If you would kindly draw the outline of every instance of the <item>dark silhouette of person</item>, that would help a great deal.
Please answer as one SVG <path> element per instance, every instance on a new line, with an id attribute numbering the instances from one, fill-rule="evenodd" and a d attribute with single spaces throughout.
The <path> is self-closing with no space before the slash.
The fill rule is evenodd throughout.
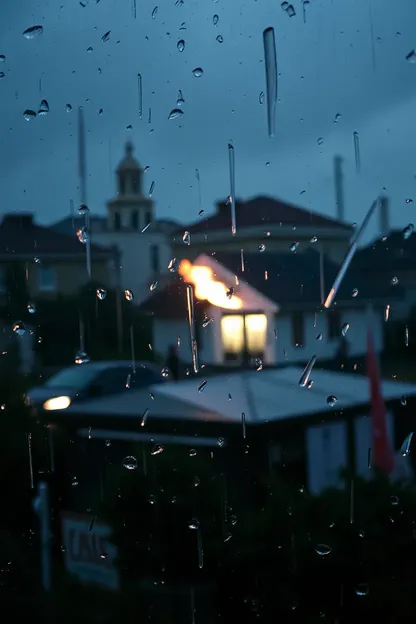
<path id="1" fill-rule="evenodd" d="M 178 356 L 177 349 L 175 345 L 170 345 L 168 350 L 168 354 L 166 362 L 166 365 L 170 372 L 173 379 L 176 381 L 179 379 L 180 371 L 180 361 Z"/>

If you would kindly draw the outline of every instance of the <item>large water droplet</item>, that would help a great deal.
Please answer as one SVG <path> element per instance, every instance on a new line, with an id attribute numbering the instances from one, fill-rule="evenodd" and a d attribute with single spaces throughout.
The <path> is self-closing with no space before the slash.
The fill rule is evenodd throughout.
<path id="1" fill-rule="evenodd" d="M 35 26 L 30 27 L 23 32 L 23 36 L 28 40 L 33 39 L 37 37 L 43 33 L 43 27 L 39 25 L 35 25 Z"/>
<path id="2" fill-rule="evenodd" d="M 182 39 L 177 42 L 177 48 L 179 52 L 183 52 L 185 48 L 185 41 Z"/>
<path id="3" fill-rule="evenodd" d="M 224 40 L 222 35 L 218 35 L 216 38 L 216 40 L 217 42 L 222 44 Z"/>
<path id="4" fill-rule="evenodd" d="M 36 307 L 34 303 L 33 302 L 29 302 L 27 305 L 27 309 L 30 314 L 32 314 L 36 313 Z"/>
<path id="5" fill-rule="evenodd" d="M 46 99 L 42 99 L 39 109 L 38 114 L 39 116 L 43 116 L 47 114 L 49 111 L 49 105 L 47 100 Z"/>
<path id="6" fill-rule="evenodd" d="M 200 77 L 203 75 L 203 69 L 199 67 L 196 67 L 192 72 L 194 76 L 195 77 L 199 78 Z"/>
<path id="7" fill-rule="evenodd" d="M 36 117 L 36 112 L 30 109 L 26 109 L 23 114 L 25 120 L 29 122 L 30 121 Z"/>
<path id="8" fill-rule="evenodd" d="M 183 117 L 184 113 L 183 110 L 177 108 L 172 110 L 171 111 L 168 118 L 170 120 L 172 120 L 177 119 Z"/>
<path id="9" fill-rule="evenodd" d="M 161 375 L 165 378 L 167 378 L 169 375 L 169 369 L 167 367 L 163 367 L 161 371 Z"/>
<path id="10" fill-rule="evenodd" d="M 411 236 L 414 230 L 414 225 L 413 223 L 409 223 L 403 230 L 403 237 L 406 241 Z"/>
<path id="11" fill-rule="evenodd" d="M 13 332 L 17 334 L 18 336 L 22 336 L 27 332 L 25 324 L 21 321 L 16 321 L 13 326 L 12 328 Z"/>
<path id="12" fill-rule="evenodd" d="M 182 107 L 185 102 L 185 101 L 183 97 L 182 91 L 180 90 L 179 89 L 177 99 L 176 106 L 180 107 L 181 105 Z"/>
<path id="13" fill-rule="evenodd" d="M 184 244 L 190 245 L 191 243 L 191 236 L 189 232 L 187 231 L 185 231 L 182 238 Z"/>
<path id="14" fill-rule="evenodd" d="M 347 333 L 350 326 L 349 323 L 344 323 L 341 328 L 341 332 L 342 336 L 346 336 Z"/>
<path id="15" fill-rule="evenodd" d="M 289 249 L 291 253 L 292 252 L 295 252 L 297 249 L 299 245 L 299 243 L 300 242 L 296 241 L 292 243 Z"/>
<path id="16" fill-rule="evenodd" d="M 0 63 L 4 63 L 6 60 L 6 59 L 5 55 L 0 55 Z"/>
<path id="17" fill-rule="evenodd" d="M 104 300 L 107 294 L 106 290 L 105 290 L 101 288 L 97 288 L 96 293 L 98 299 L 100 300 Z"/>
<path id="18" fill-rule="evenodd" d="M 153 10 L 151 15 L 153 20 L 156 16 L 158 11 L 158 6 L 155 6 Z"/>
<path id="19" fill-rule="evenodd" d="M 355 287 L 352 291 L 352 297 L 354 298 L 358 296 L 359 292 L 360 291 L 356 288 Z"/>
<path id="20" fill-rule="evenodd" d="M 315 551 L 318 555 L 322 556 L 326 556 L 330 554 L 332 550 L 333 549 L 329 546 L 325 544 L 319 544 L 315 547 Z"/>
<path id="21" fill-rule="evenodd" d="M 102 42 L 106 42 L 110 39 L 111 31 L 107 31 L 102 37 L 102 39 L 101 37 Z"/>
<path id="22" fill-rule="evenodd" d="M 407 61 L 412 64 L 416 64 L 416 53 L 414 49 L 412 49 L 406 56 L 406 61 Z"/>
<path id="23" fill-rule="evenodd" d="M 216 13 L 213 17 L 213 24 L 214 26 L 218 24 L 219 20 L 219 17 Z"/>
<path id="24" fill-rule="evenodd" d="M 168 270 L 171 272 L 176 272 L 178 268 L 178 262 L 176 258 L 172 258 L 169 263 L 168 266 Z"/>
<path id="25" fill-rule="evenodd" d="M 357 596 L 367 596 L 369 592 L 369 586 L 366 584 L 359 584 L 356 588 L 355 592 Z"/>
<path id="26" fill-rule="evenodd" d="M 85 227 L 81 227 L 83 228 L 78 229 L 76 233 L 79 241 L 80 242 L 84 244 L 85 244 L 88 242 L 89 238 L 89 233 L 87 228 Z"/>
<path id="27" fill-rule="evenodd" d="M 125 299 L 130 302 L 134 299 L 134 295 L 132 291 L 133 290 L 127 289 L 124 291 Z"/>
<path id="28" fill-rule="evenodd" d="M 78 208 L 78 213 L 83 216 L 90 212 L 88 208 L 87 205 L 82 203 Z"/>
<path id="29" fill-rule="evenodd" d="M 394 286 L 397 285 L 398 285 L 399 281 L 397 277 L 395 276 L 390 280 L 390 284 Z"/>
<path id="30" fill-rule="evenodd" d="M 336 397 L 333 395 L 329 395 L 327 398 L 327 405 L 331 407 L 335 406 L 335 405 L 337 402 L 337 397 Z"/>
<path id="31" fill-rule="evenodd" d="M 198 520 L 194 518 L 189 522 L 188 527 L 193 530 L 198 530 L 200 525 Z"/>
<path id="32" fill-rule="evenodd" d="M 78 351 L 75 356 L 75 360 L 74 358 L 75 364 L 79 365 L 89 363 L 90 361 L 90 359 L 86 352 L 82 351 Z"/>
<path id="33" fill-rule="evenodd" d="M 72 105 L 68 103 L 66 105 L 66 112 L 68 113 L 72 111 Z"/>
<path id="34" fill-rule="evenodd" d="M 134 470 L 137 468 L 138 464 L 137 459 L 133 456 L 126 456 L 123 460 L 123 465 L 126 469 L 130 470 Z"/>

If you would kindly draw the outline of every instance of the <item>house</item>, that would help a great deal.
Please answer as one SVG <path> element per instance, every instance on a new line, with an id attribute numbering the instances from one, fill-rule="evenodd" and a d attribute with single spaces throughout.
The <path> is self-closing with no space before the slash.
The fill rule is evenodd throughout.
<path id="1" fill-rule="evenodd" d="M 60 452 L 71 463 L 65 466 L 65 473 L 79 475 L 79 488 L 98 488 L 110 452 L 113 463 L 121 463 L 126 455 L 135 458 L 138 470 L 146 473 L 152 462 L 157 462 L 155 445 L 162 445 L 166 454 L 171 446 L 182 447 L 186 457 L 193 448 L 195 453 L 206 454 L 231 487 L 238 487 L 248 494 L 243 485 L 247 470 L 242 458 L 249 452 L 252 468 L 261 472 L 277 472 L 316 495 L 329 487 L 344 487 L 342 471 L 348 470 L 351 476 L 370 477 L 369 450 L 372 446 L 368 379 L 359 375 L 314 369 L 312 373 L 313 385 L 307 388 L 299 385 L 302 367 L 288 367 L 271 370 L 235 372 L 209 377 L 202 391 L 198 391 L 204 378 L 200 376 L 175 383 L 158 384 L 149 390 L 132 390 L 127 393 L 72 404 L 68 409 L 43 414 L 39 426 L 52 423 L 54 432 L 72 447 L 70 453 Z M 388 434 L 394 448 L 399 450 L 412 428 L 412 416 L 416 393 L 416 385 L 389 380 L 382 382 L 382 391 L 388 412 Z M 137 426 L 145 420 L 146 427 Z M 406 461 L 413 461 L 411 455 Z"/>
<path id="2" fill-rule="evenodd" d="M 339 349 L 341 335 L 345 334 L 348 344 L 348 354 L 354 358 L 365 354 L 367 326 L 371 323 L 377 353 L 383 350 L 384 305 L 402 297 L 401 288 L 388 283 L 376 284 L 356 272 L 348 272 L 339 290 L 335 304 L 329 311 L 321 305 L 337 274 L 338 266 L 317 252 L 311 250 L 300 254 L 255 253 L 251 254 L 220 253 L 210 256 L 202 254 L 192 263 L 184 259 L 179 266 L 178 273 L 171 281 L 155 290 L 141 306 L 141 310 L 153 317 L 153 349 L 164 354 L 168 345 L 179 343 L 181 360 L 191 362 L 188 315 L 186 292 L 187 284 L 193 284 L 195 321 L 200 361 L 207 365 L 223 366 L 242 365 L 246 354 L 267 366 L 307 361 L 314 354 L 322 361 L 333 359 Z"/>
<path id="3" fill-rule="evenodd" d="M 70 295 L 76 293 L 89 279 L 86 266 L 86 246 L 79 241 L 76 235 L 70 236 L 53 231 L 49 228 L 36 224 L 32 214 L 12 213 L 4 216 L 0 228 L 0 294 L 5 301 L 8 296 L 10 281 L 14 279 L 12 273 L 14 266 L 20 265 L 25 276 L 30 297 L 35 300 L 39 297 L 54 297 L 58 295 Z M 93 279 L 105 284 L 111 283 L 115 254 L 114 249 L 91 244 L 91 275 Z"/>
<path id="4" fill-rule="evenodd" d="M 412 310 L 416 305 L 416 238 L 413 232 L 413 225 L 409 224 L 404 230 L 392 230 L 386 235 L 378 238 L 356 253 L 352 266 L 354 271 L 359 271 L 367 281 L 381 285 L 394 282 L 404 289 L 404 296 L 391 305 L 390 318 L 394 321 L 406 320 Z"/>
<path id="5" fill-rule="evenodd" d="M 341 261 L 348 247 L 354 227 L 340 220 L 324 216 L 271 197 L 259 196 L 244 202 L 237 200 L 235 206 L 237 230 L 234 236 L 231 230 L 231 213 L 230 204 L 218 201 L 215 214 L 208 216 L 202 215 L 197 221 L 178 229 L 174 241 L 174 255 L 178 258 L 189 257 L 194 260 L 200 253 L 224 252 L 236 252 L 253 253 L 262 248 L 274 253 L 290 252 L 294 247 L 299 253 L 312 247 L 317 248 L 334 261 Z M 189 248 L 184 246 L 183 236 L 185 231 L 189 234 L 185 241 L 191 244 Z"/>

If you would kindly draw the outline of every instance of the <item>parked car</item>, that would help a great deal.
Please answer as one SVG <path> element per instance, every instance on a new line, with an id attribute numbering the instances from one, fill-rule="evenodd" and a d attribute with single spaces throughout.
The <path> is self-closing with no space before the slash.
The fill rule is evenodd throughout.
<path id="1" fill-rule="evenodd" d="M 43 385 L 30 389 L 26 397 L 26 403 L 33 408 L 49 411 L 66 409 L 73 401 L 80 401 L 123 392 L 132 389 L 144 388 L 151 385 L 167 381 L 168 377 L 163 376 L 160 368 L 151 363 L 137 362 L 133 368 L 132 361 L 100 361 L 71 366 L 62 370 L 48 379 Z"/>

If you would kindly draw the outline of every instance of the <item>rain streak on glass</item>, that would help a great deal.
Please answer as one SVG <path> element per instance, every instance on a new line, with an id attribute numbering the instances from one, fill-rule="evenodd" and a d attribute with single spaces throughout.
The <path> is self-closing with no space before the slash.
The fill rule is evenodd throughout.
<path id="1" fill-rule="evenodd" d="M 190 341 L 193 369 L 195 373 L 198 373 L 199 368 L 198 355 L 198 347 L 197 343 L 195 322 L 194 305 L 194 298 L 193 287 L 190 283 L 186 287 L 187 301 L 188 323 L 189 327 Z"/>
<path id="2" fill-rule="evenodd" d="M 354 131 L 353 136 L 354 149 L 355 163 L 356 173 L 359 174 L 361 170 L 360 146 L 359 140 L 359 136 L 357 131 Z"/>
<path id="3" fill-rule="evenodd" d="M 275 119 L 277 99 L 277 87 L 278 83 L 276 50 L 274 29 L 270 27 L 264 30 L 263 34 L 264 54 L 265 61 L 266 81 L 267 112 L 268 124 L 268 134 L 271 139 L 275 135 Z"/>
<path id="4" fill-rule="evenodd" d="M 344 323 L 341 328 L 341 335 L 345 337 L 348 331 L 350 326 L 349 323 Z"/>
<path id="5" fill-rule="evenodd" d="M 228 144 L 229 168 L 230 190 L 229 201 L 231 213 L 231 230 L 233 237 L 236 233 L 236 221 L 235 198 L 235 158 L 234 147 L 231 141 Z"/>
<path id="6" fill-rule="evenodd" d="M 415 432 L 410 432 L 403 442 L 400 449 L 401 454 L 405 457 L 406 456 L 410 455 L 410 449 L 414 433 Z"/>
<path id="7" fill-rule="evenodd" d="M 138 114 L 140 119 L 142 118 L 143 104 L 142 82 L 142 77 L 140 73 L 138 73 L 137 76 L 138 96 Z"/>
<path id="8" fill-rule="evenodd" d="M 299 386 L 303 387 L 307 386 L 314 364 L 315 366 L 316 360 L 316 355 L 312 355 L 304 369 L 301 376 L 299 380 Z"/>

